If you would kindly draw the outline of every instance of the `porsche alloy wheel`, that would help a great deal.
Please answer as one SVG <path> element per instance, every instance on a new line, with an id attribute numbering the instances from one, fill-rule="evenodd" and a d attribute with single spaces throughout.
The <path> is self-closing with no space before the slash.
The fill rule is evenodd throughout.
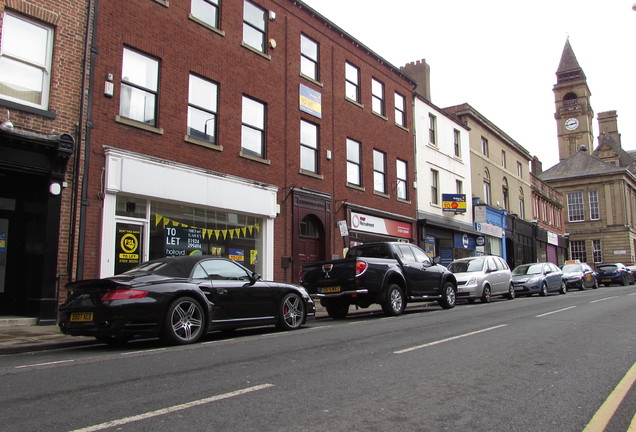
<path id="1" fill-rule="evenodd" d="M 277 327 L 282 330 L 293 330 L 301 327 L 306 318 L 305 306 L 303 300 L 297 294 L 289 293 L 283 297 L 279 307 L 279 319 L 277 323 Z"/>
<path id="2" fill-rule="evenodd" d="M 196 300 L 190 297 L 180 297 L 173 302 L 168 309 L 165 319 L 162 338 L 168 343 L 181 345 L 195 343 L 200 339 L 204 332 L 204 325 L 205 315 L 201 306 Z"/>

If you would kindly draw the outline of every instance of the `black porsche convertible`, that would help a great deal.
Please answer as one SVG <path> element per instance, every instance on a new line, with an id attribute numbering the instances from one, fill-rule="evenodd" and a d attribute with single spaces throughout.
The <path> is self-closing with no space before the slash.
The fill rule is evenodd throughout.
<path id="1" fill-rule="evenodd" d="M 101 341 L 112 344 L 123 343 L 135 337 L 159 337 L 167 344 L 188 344 L 197 342 L 208 331 L 267 325 L 274 325 L 283 330 L 297 329 L 315 315 L 315 304 L 303 288 L 292 284 L 262 281 L 260 275 L 231 260 L 218 257 L 200 255 L 158 259 L 148 261 L 122 274 L 102 279 L 84 280 L 68 284 L 69 295 L 66 301 L 59 309 L 59 327 L 64 334 L 79 336 L 93 336 Z"/>

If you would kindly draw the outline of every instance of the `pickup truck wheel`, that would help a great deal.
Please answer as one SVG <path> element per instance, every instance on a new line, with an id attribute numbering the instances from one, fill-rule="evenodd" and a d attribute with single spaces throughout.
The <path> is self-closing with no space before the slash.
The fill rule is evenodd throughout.
<path id="1" fill-rule="evenodd" d="M 333 301 L 326 305 L 325 306 L 329 317 L 335 320 L 339 320 L 343 319 L 347 316 L 349 308 L 349 304 L 345 302 L 339 301 Z"/>
<path id="2" fill-rule="evenodd" d="M 396 284 L 392 284 L 388 286 L 386 302 L 382 304 L 382 308 L 385 314 L 389 316 L 396 316 L 402 314 L 404 310 L 405 306 L 405 301 L 403 293 L 401 288 Z"/>
<path id="3" fill-rule="evenodd" d="M 491 289 L 489 285 L 485 285 L 483 289 L 482 295 L 481 298 L 481 303 L 490 303 L 491 301 Z"/>
<path id="4" fill-rule="evenodd" d="M 442 298 L 438 302 L 440 306 L 444 309 L 450 309 L 454 307 L 456 303 L 456 289 L 454 285 L 450 282 L 446 282 L 443 286 L 442 294 Z"/>

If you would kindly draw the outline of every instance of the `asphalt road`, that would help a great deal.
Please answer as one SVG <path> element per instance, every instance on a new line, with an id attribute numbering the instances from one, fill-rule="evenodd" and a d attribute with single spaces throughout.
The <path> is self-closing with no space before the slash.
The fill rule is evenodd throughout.
<path id="1" fill-rule="evenodd" d="M 627 431 L 636 411 L 636 388 L 630 387 L 634 380 L 636 359 L 636 285 L 548 296 L 496 301 L 490 304 L 459 305 L 450 311 L 435 307 L 418 308 L 398 317 L 387 318 L 379 314 L 353 317 L 343 321 L 317 320 L 298 331 L 280 332 L 267 328 L 211 334 L 200 344 L 182 347 L 163 347 L 155 341 L 132 342 L 123 348 L 97 346 L 0 356 L 0 415 L 2 431 L 173 431 L 177 430 L 228 431 L 572 431 L 594 430 Z"/>

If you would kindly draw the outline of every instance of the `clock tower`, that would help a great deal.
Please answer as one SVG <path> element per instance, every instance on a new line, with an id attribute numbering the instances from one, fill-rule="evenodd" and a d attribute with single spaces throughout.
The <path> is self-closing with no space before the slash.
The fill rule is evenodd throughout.
<path id="1" fill-rule="evenodd" d="M 562 56 L 556 73 L 557 81 L 553 88 L 556 108 L 555 117 L 557 125 L 559 152 L 559 159 L 564 160 L 578 152 L 581 146 L 585 146 L 588 153 L 592 153 L 594 140 L 592 129 L 594 113 L 590 104 L 591 93 L 587 84 L 585 75 L 576 58 L 568 39 L 563 50 Z"/>

